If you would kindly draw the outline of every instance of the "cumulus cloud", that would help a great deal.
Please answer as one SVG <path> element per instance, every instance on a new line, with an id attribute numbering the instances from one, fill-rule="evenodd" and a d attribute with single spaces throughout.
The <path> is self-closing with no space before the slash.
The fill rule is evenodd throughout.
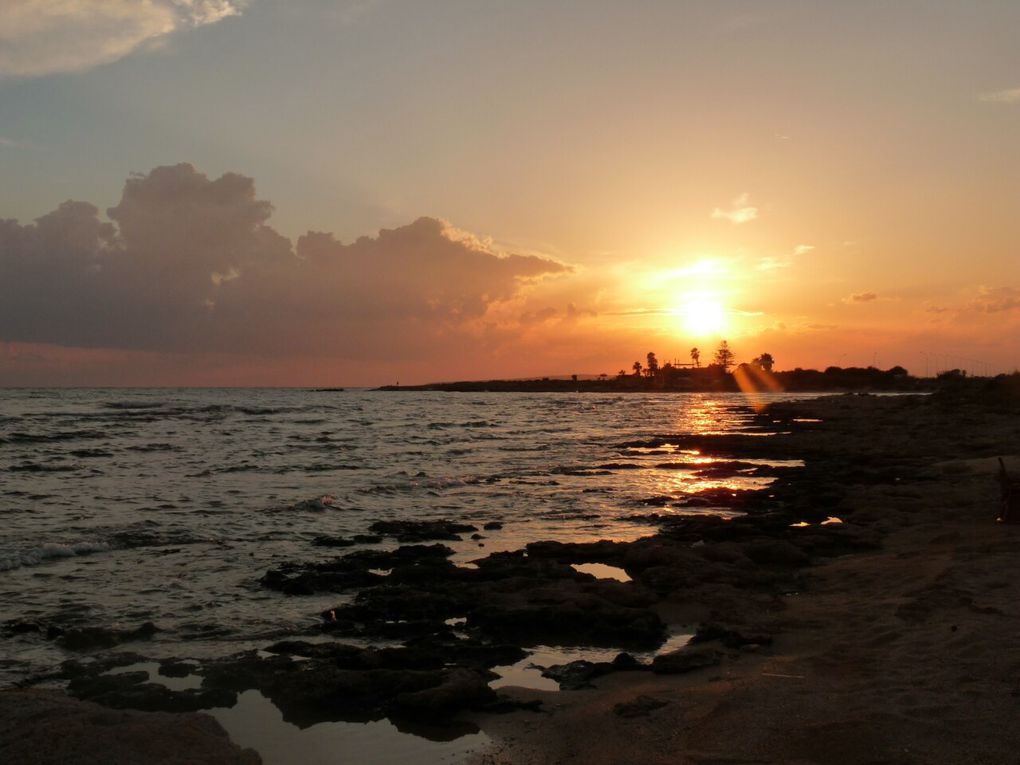
<path id="1" fill-rule="evenodd" d="M 1020 103 L 1020 88 L 1006 89 L 981 93 L 978 97 L 982 102 L 1011 104 Z"/>
<path id="2" fill-rule="evenodd" d="M 749 194 L 743 193 L 732 201 L 730 208 L 725 210 L 717 207 L 713 211 L 711 217 L 714 219 L 724 219 L 729 221 L 734 224 L 742 224 L 755 220 L 758 216 L 759 209 L 749 204 Z"/>
<path id="3" fill-rule="evenodd" d="M 215 23 L 241 12 L 249 0 L 5 0 L 0 5 L 0 76 L 33 76 L 82 70 L 117 60 L 140 48 L 160 43 L 169 35 L 181 30 Z"/>
<path id="4" fill-rule="evenodd" d="M 273 206 L 257 198 L 253 179 L 232 172 L 212 180 L 186 163 L 129 177 L 120 200 L 103 221 L 95 205 L 69 201 L 28 225 L 0 219 L 0 284 L 17 285 L 0 304 L 0 341 L 174 352 L 226 351 L 278 357 L 294 354 L 389 355 L 451 340 L 485 317 L 491 307 L 514 298 L 523 287 L 545 276 L 569 271 L 562 263 L 538 256 L 500 253 L 492 245 L 430 217 L 345 244 L 329 233 L 309 232 L 293 244 L 267 224 Z"/>

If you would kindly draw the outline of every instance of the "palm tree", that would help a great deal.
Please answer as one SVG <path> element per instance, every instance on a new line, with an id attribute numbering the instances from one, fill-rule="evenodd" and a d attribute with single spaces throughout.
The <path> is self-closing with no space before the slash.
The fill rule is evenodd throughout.
<path id="1" fill-rule="evenodd" d="M 696 367 L 700 368 L 700 350 L 696 347 L 692 347 L 690 351 L 690 356 Z"/>
<path id="2" fill-rule="evenodd" d="M 632 366 L 632 368 L 634 371 L 634 375 L 639 377 L 641 376 L 642 366 L 639 361 L 635 361 Z"/>

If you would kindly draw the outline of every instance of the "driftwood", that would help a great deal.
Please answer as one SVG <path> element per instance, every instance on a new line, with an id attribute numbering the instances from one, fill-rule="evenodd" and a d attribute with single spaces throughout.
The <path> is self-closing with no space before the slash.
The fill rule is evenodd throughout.
<path id="1" fill-rule="evenodd" d="M 999 520 L 1004 523 L 1015 524 L 1020 523 L 1020 479 L 1010 476 L 1006 469 L 1003 459 L 999 457 L 999 469 L 998 478 L 1001 486 L 1002 496 L 1002 507 Z"/>

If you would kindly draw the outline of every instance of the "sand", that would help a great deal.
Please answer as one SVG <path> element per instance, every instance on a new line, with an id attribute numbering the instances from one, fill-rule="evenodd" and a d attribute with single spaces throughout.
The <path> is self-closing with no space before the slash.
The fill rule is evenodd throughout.
<path id="1" fill-rule="evenodd" d="M 640 672 L 616 673 L 596 681 L 594 689 L 553 693 L 515 689 L 518 699 L 542 698 L 544 711 L 480 717 L 481 727 L 497 744 L 474 760 L 477 765 L 569 763 L 1014 763 L 1020 754 L 1020 527 L 995 522 L 1001 501 L 994 455 L 1005 454 L 1011 471 L 1020 477 L 1020 418 L 1014 405 L 989 407 L 982 400 L 846 397 L 798 405 L 800 416 L 823 418 L 820 428 L 794 436 L 806 454 L 852 462 L 861 457 L 900 469 L 892 481 L 854 480 L 853 470 L 833 480 L 841 492 L 840 512 L 880 533 L 883 544 L 875 551 L 822 560 L 807 571 L 802 590 L 784 596 L 779 607 L 761 616 L 776 636 L 772 647 L 728 656 L 721 665 L 679 677 Z M 642 697 L 666 704 L 623 717 L 613 708 Z"/>

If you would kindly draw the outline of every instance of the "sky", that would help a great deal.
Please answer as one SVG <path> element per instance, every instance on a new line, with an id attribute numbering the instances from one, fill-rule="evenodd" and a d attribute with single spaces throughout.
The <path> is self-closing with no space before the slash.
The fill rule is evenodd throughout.
<path id="1" fill-rule="evenodd" d="M 900 365 L 919 375 L 957 367 L 976 373 L 1011 372 L 1020 364 L 1020 2 L 857 2 L 630 0 L 5 0 L 0 6 L 0 385 L 368 385 L 543 375 L 616 373 L 652 351 L 661 359 L 686 361 L 696 345 L 705 357 L 725 338 L 740 362 L 771 352 L 777 368 Z"/>

